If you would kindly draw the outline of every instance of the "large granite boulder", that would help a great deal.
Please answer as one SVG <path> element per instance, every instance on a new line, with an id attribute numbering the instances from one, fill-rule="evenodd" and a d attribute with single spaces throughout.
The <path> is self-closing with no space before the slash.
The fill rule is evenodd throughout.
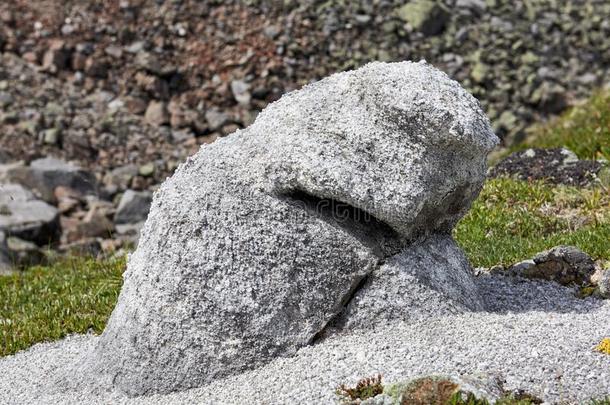
<path id="1" fill-rule="evenodd" d="M 365 296 L 367 280 L 383 279 L 383 263 L 396 273 L 406 266 L 438 266 L 428 274 L 421 268 L 411 274 L 423 276 L 420 289 L 439 290 L 438 299 L 456 300 L 455 306 L 477 307 L 477 293 L 462 257 L 421 259 L 416 255 L 441 255 L 458 250 L 448 236 L 479 191 L 485 178 L 487 153 L 496 145 L 496 138 L 478 102 L 444 74 L 425 63 L 402 62 L 393 64 L 373 63 L 355 71 L 337 74 L 288 94 L 264 110 L 252 126 L 204 147 L 157 190 L 137 250 L 131 255 L 118 303 L 91 357 L 82 362 L 89 372 L 131 395 L 180 390 L 260 365 L 278 356 L 285 356 L 310 343 L 343 314 L 355 294 Z M 388 313 L 404 319 L 413 305 L 425 310 L 426 301 L 417 296 L 403 300 L 404 311 L 393 309 Z M 445 281 L 452 286 L 435 285 Z"/>

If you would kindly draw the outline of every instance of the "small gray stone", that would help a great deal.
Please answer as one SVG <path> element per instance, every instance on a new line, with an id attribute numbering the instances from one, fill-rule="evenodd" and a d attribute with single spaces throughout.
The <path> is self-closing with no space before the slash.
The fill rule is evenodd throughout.
<path id="1" fill-rule="evenodd" d="M 242 105 L 249 105 L 251 101 L 251 95 L 249 91 L 250 87 L 249 84 L 242 80 L 233 80 L 231 83 L 231 89 L 234 97 L 237 102 Z"/>
<path id="2" fill-rule="evenodd" d="M 29 190 L 18 184 L 0 184 L 0 204 L 5 205 L 11 203 L 17 203 L 30 201 L 35 199 L 34 194 Z M 0 210 L 0 211 L 6 215 L 10 215 L 8 214 L 6 209 Z"/>
<path id="3" fill-rule="evenodd" d="M 281 32 L 281 28 L 279 26 L 275 25 L 266 25 L 263 30 L 263 33 L 268 37 L 272 39 L 274 39 L 278 37 Z"/>
<path id="4" fill-rule="evenodd" d="M 581 160 L 570 150 L 563 148 L 553 148 L 549 149 L 529 149 L 511 154 L 490 170 L 490 177 L 496 177 L 506 175 L 513 176 L 522 180 L 543 180 L 550 183 L 577 186 L 584 186 L 596 181 L 603 168 L 602 162 L 591 160 Z"/>
<path id="5" fill-rule="evenodd" d="M 224 124 L 228 122 L 228 118 L 227 114 L 217 109 L 210 109 L 205 112 L 205 118 L 208 124 L 210 130 L 213 131 L 220 129 Z"/>
<path id="6" fill-rule="evenodd" d="M 34 195 L 28 190 L 17 184 L 0 184 L 0 231 L 9 236 L 15 236 L 29 241 L 33 241 L 40 245 L 48 244 L 57 238 L 58 230 L 58 212 L 56 208 L 42 201 L 35 199 Z"/>
<path id="7" fill-rule="evenodd" d="M 138 174 L 143 177 L 150 177 L 154 174 L 155 170 L 155 167 L 154 163 L 150 162 L 143 165 L 138 168 Z"/>
<path id="8" fill-rule="evenodd" d="M 166 103 L 159 101 L 152 100 L 149 104 L 146 110 L 145 114 L 145 118 L 146 122 L 152 125 L 157 126 L 168 124 L 170 118 Z"/>
<path id="9" fill-rule="evenodd" d="M 131 44 L 125 48 L 126 51 L 133 54 L 137 54 L 143 50 L 145 45 L 144 41 L 136 41 Z"/>
<path id="10" fill-rule="evenodd" d="M 67 36 L 71 35 L 75 30 L 75 28 L 73 25 L 69 24 L 65 24 L 61 27 L 61 31 L 62 35 Z"/>
<path id="11" fill-rule="evenodd" d="M 145 220 L 149 212 L 152 200 L 152 193 L 145 191 L 140 192 L 132 190 L 127 190 L 122 196 L 117 209 L 114 220 L 116 224 L 131 224 L 141 222 Z"/>
<path id="12" fill-rule="evenodd" d="M 58 143 L 60 138 L 61 130 L 58 128 L 52 128 L 45 130 L 43 133 L 43 139 L 44 143 L 52 145 L 54 145 Z"/>
<path id="13" fill-rule="evenodd" d="M 563 86 L 546 81 L 545 80 L 532 94 L 529 101 L 534 104 L 537 104 L 540 109 L 548 113 L 558 113 L 564 110 L 568 106 L 567 91 Z"/>
<path id="14" fill-rule="evenodd" d="M 140 67 L 151 73 L 159 75 L 163 73 L 163 68 L 158 58 L 153 54 L 145 51 L 141 51 L 136 54 L 135 63 Z"/>
<path id="15" fill-rule="evenodd" d="M 102 213 L 92 208 L 82 220 L 75 222 L 70 228 L 62 227 L 62 242 L 72 243 L 98 237 L 107 238 L 111 235 L 114 230 L 114 224 Z"/>
<path id="16" fill-rule="evenodd" d="M 487 5 L 485 1 L 486 0 L 457 0 L 455 4 L 456 7 L 460 8 L 464 8 L 472 10 L 478 13 L 480 13 L 486 10 L 487 9 Z"/>
<path id="17" fill-rule="evenodd" d="M 53 203 L 56 201 L 54 194 L 55 187 L 62 186 L 68 187 L 77 191 L 84 195 L 97 193 L 97 181 L 94 175 L 90 172 L 73 165 L 52 157 L 48 157 L 32 161 L 29 167 L 18 164 L 7 166 L 0 168 L 0 178 L 7 182 L 18 183 L 38 193 L 43 200 Z"/>
<path id="18" fill-rule="evenodd" d="M 140 234 L 145 222 L 143 220 L 142 222 L 125 224 L 116 224 L 116 231 L 122 241 L 126 242 L 133 245 L 135 247 L 139 243 Z"/>
<path id="19" fill-rule="evenodd" d="M 449 14 L 445 8 L 438 2 L 434 0 L 414 0 L 397 9 L 396 13 L 399 18 L 408 23 L 417 31 L 421 31 L 424 35 L 435 35 L 439 33 L 444 29 L 445 25 L 449 18 Z"/>
<path id="20" fill-rule="evenodd" d="M 105 53 L 117 59 L 121 58 L 123 52 L 121 47 L 115 45 L 111 45 L 105 48 Z"/>

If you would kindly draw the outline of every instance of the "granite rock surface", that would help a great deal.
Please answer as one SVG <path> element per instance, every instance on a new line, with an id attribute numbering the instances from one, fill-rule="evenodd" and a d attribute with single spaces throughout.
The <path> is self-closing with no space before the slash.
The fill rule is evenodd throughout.
<path id="1" fill-rule="evenodd" d="M 344 309 L 363 280 L 394 254 L 435 235 L 448 235 L 480 190 L 485 177 L 487 155 L 497 141 L 477 101 L 443 73 L 424 63 L 407 62 L 391 64 L 373 63 L 355 71 L 337 74 L 285 96 L 264 110 L 252 126 L 204 148 L 180 167 L 156 194 L 136 252 L 131 256 L 118 304 L 86 368 L 130 395 L 183 390 L 266 363 L 279 356 L 286 356 L 311 343 Z M 456 282 L 457 297 L 469 296 L 473 291 L 462 291 L 467 282 Z M 448 265 L 434 274 L 456 270 Z"/>

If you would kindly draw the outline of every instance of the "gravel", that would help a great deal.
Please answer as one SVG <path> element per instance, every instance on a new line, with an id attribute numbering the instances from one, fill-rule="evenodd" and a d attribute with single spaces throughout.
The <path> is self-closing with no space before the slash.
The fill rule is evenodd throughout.
<path id="1" fill-rule="evenodd" d="M 100 386 L 97 393 L 69 391 L 69 384 L 57 380 L 60 369 L 75 363 L 92 350 L 98 338 L 94 336 L 72 336 L 58 342 L 37 345 L 27 351 L 0 360 L 0 374 L 5 376 L 0 382 L 0 402 L 10 404 L 43 403 L 206 404 L 320 404 L 335 403 L 334 390 L 339 383 L 352 384 L 363 377 L 382 373 L 386 383 L 397 382 L 428 374 L 475 375 L 501 379 L 506 390 L 524 390 L 551 403 L 581 403 L 591 398 L 600 398 L 610 393 L 610 357 L 594 351 L 594 346 L 604 337 L 610 335 L 610 301 L 575 298 L 573 290 L 548 282 L 506 278 L 501 276 L 481 275 L 478 279 L 487 296 L 489 311 L 387 324 L 368 331 L 333 336 L 315 345 L 303 348 L 290 358 L 280 358 L 261 368 L 218 381 L 203 387 L 166 395 L 131 398 Z"/>

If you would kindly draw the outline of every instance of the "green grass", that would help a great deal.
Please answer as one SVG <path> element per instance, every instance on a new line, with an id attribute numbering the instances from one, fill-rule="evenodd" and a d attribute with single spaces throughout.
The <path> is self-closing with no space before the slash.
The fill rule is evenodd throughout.
<path id="1" fill-rule="evenodd" d="M 454 234 L 459 244 L 463 247 L 474 266 L 489 267 L 498 264 L 506 265 L 531 257 L 536 253 L 560 244 L 575 245 L 596 259 L 610 260 L 610 194 L 602 188 L 580 188 L 564 186 L 552 186 L 539 182 L 526 182 L 502 178 L 488 181 L 479 197 L 466 217 L 456 227 Z"/>
<path id="2" fill-rule="evenodd" d="M 17 275 L 0 277 L 0 356 L 12 354 L 39 342 L 59 339 L 71 333 L 101 332 L 116 302 L 122 279 L 121 275 L 125 265 L 124 260 L 96 261 L 89 259 L 71 259 L 62 261 L 47 267 L 36 267 Z"/>
<path id="3" fill-rule="evenodd" d="M 599 91 L 583 104 L 572 108 L 557 119 L 547 124 L 532 129 L 526 141 L 514 149 L 522 149 L 530 147 L 566 147 L 574 152 L 582 159 L 597 159 L 604 158 L 610 161 L 610 91 Z"/>

